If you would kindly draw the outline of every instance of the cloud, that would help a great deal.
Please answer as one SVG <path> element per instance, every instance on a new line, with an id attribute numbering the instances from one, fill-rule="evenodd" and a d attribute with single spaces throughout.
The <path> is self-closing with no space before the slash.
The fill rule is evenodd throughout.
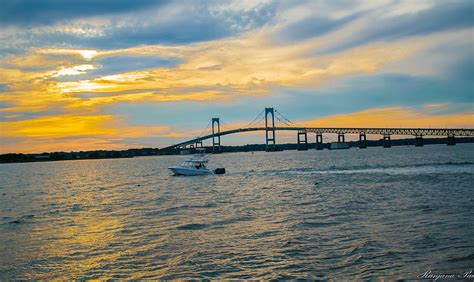
<path id="1" fill-rule="evenodd" d="M 39 54 L 56 55 L 69 55 L 81 58 L 86 60 L 89 61 L 93 58 L 99 55 L 99 53 L 97 50 L 89 49 L 74 49 L 70 48 L 72 49 L 41 49 L 35 50 L 35 53 Z"/>
<path id="2" fill-rule="evenodd" d="M 315 55 L 310 53 L 322 42 L 316 41 L 305 41 L 289 44 L 283 44 L 273 41 L 266 29 L 247 33 L 241 37 L 189 45 L 168 46 L 153 45 L 114 50 L 90 50 L 72 49 L 38 49 L 32 54 L 25 56 L 33 62 L 42 62 L 48 69 L 32 70 L 18 69 L 15 64 L 26 67 L 20 58 L 11 59 L 0 72 L 0 83 L 7 84 L 11 92 L 0 94 L 1 101 L 15 106 L 2 111 L 42 111 L 49 108 L 60 107 L 68 109 L 78 109 L 98 110 L 101 106 L 126 102 L 210 101 L 235 99 L 244 95 L 259 95 L 272 93 L 272 87 L 317 87 L 334 79 L 355 74 L 369 74 L 381 72 L 393 65 L 416 55 L 435 44 L 453 36 L 439 35 L 407 40 L 400 40 L 388 45 L 380 43 L 366 45 L 335 54 Z M 101 74 L 102 67 L 99 63 L 109 60 L 129 58 L 145 61 L 148 56 L 151 62 L 177 62 L 156 67 L 149 64 L 143 64 L 131 67 L 132 71 L 127 71 L 115 74 Z M 64 55 L 70 55 L 71 64 L 61 65 Z M 65 74 L 76 74 L 63 79 L 50 79 Z M 36 94 L 42 99 L 30 99 Z M 460 31 L 456 34 L 462 34 L 466 31 Z"/>
<path id="3" fill-rule="evenodd" d="M 119 0 L 85 0 L 81 1 L 67 0 L 50 0 L 46 1 L 24 0 L 17 0 L 15 1 L 3 1 L 0 16 L 0 24 L 7 25 L 23 25 L 27 26 L 49 24 L 59 21 L 69 20 L 78 18 L 89 17 L 107 14 L 113 14 L 141 10 L 153 6 L 166 4 L 169 1 L 137 0 L 133 1 Z"/>
<path id="4" fill-rule="evenodd" d="M 69 1 L 35 2 L 29 7 L 23 7 L 30 1 L 20 2 L 21 5 L 9 5 L 4 11 L 5 28 L 0 31 L 0 40 L 7 43 L 0 47 L 0 57 L 28 51 L 28 46 L 63 48 L 76 48 L 113 49 L 124 48 L 146 44 L 167 44 L 171 45 L 205 41 L 234 36 L 265 25 L 272 21 L 276 13 L 276 3 L 269 1 L 256 1 L 250 5 L 243 5 L 236 1 L 183 1 L 139 1 L 135 3 L 119 1 L 98 1 L 90 4 L 76 1 L 75 4 L 67 5 Z M 77 13 L 73 8 L 78 5 Z"/>
<path id="5" fill-rule="evenodd" d="M 278 31 L 278 38 L 283 42 L 290 42 L 318 37 L 322 35 L 327 34 L 334 31 L 364 15 L 361 13 L 353 14 L 340 18 L 333 19 L 326 16 L 326 17 L 319 14 L 314 15 L 306 17 L 299 21 L 293 22 L 283 27 L 282 29 Z"/>
<path id="6" fill-rule="evenodd" d="M 468 111 L 474 107 L 471 91 L 473 87 L 472 82 L 451 78 L 447 79 L 438 77 L 424 76 L 396 73 L 377 73 L 375 74 L 359 74 L 338 79 L 321 86 L 290 88 L 276 88 L 272 90 L 280 95 L 272 101 L 272 105 L 281 109 L 285 113 L 289 113 L 289 118 L 302 119 L 309 116 L 320 117 L 340 113 L 357 112 L 367 108 L 400 106 L 417 108 L 421 109 L 424 104 L 449 104 L 448 108 L 444 109 L 439 113 L 451 113 Z M 455 71 L 448 68 L 443 71 Z M 265 103 L 260 103 L 264 107 Z"/>
<path id="7" fill-rule="evenodd" d="M 438 112 L 443 111 L 449 108 L 449 104 L 447 103 L 430 103 L 432 104 L 427 104 L 423 105 L 423 109 L 427 111 L 434 112 Z"/>
<path id="8" fill-rule="evenodd" d="M 70 116 L 61 116 L 45 117 L 29 120 L 9 122 L 2 122 L 2 135 L 10 137 L 48 137 L 52 138 L 78 136 L 99 135 L 109 135 L 117 132 L 106 125 L 111 123 L 114 117 L 110 116 Z"/>
<path id="9" fill-rule="evenodd" d="M 74 151 L 102 150 L 106 148 L 109 150 L 122 149 L 128 148 L 132 146 L 118 143 L 114 140 L 110 140 L 102 136 L 98 137 L 89 137 L 70 139 L 62 140 L 59 142 L 55 139 L 35 139 L 13 138 L 8 138 L 4 137 L 0 142 L 0 154 L 16 152 L 20 153 L 31 153 L 54 152 L 63 151 L 67 152 Z"/>
<path id="10" fill-rule="evenodd" d="M 63 67 L 58 70 L 54 71 L 50 73 L 51 77 L 57 77 L 70 76 L 74 76 L 87 73 L 88 71 L 96 69 L 96 66 L 92 64 L 80 64 L 82 65 L 78 65 L 70 67 Z"/>
<path id="11" fill-rule="evenodd" d="M 346 27 L 349 32 L 345 32 L 347 36 L 337 41 L 337 43 L 317 51 L 321 53 L 333 53 L 342 51 L 369 43 L 384 41 L 389 42 L 398 40 L 402 38 L 411 38 L 415 36 L 426 36 L 435 33 L 452 30 L 456 30 L 473 27 L 474 21 L 472 15 L 473 3 L 468 1 L 455 1 L 451 2 L 444 2 L 434 5 L 430 8 L 414 13 L 393 14 L 393 10 L 387 9 L 376 9 L 363 17 L 359 17 L 357 21 Z"/>
<path id="12" fill-rule="evenodd" d="M 282 2 L 270 1 L 253 1 L 243 4 L 239 1 L 139 1 L 131 3 L 122 1 L 94 1 L 83 3 L 52 0 L 54 1 L 10 1 L 3 11 L 6 16 L 0 17 L 12 24 L 0 32 L 0 39 L 5 42 L 1 48 L 8 54 L 19 49 L 24 50 L 25 46 L 68 48 L 79 46 L 98 49 L 118 49 L 140 45 L 167 44 L 172 45 L 206 41 L 237 36 L 245 32 L 259 28 L 274 28 L 274 37 L 283 42 L 292 42 L 325 36 L 338 37 L 331 45 L 317 51 L 324 53 L 332 53 L 373 42 L 397 40 L 403 37 L 421 36 L 437 32 L 473 26 L 472 5 L 469 1 L 441 2 L 423 1 L 345 1 L 331 2 L 309 1 Z M 31 22 L 32 26 L 24 27 L 24 25 Z M 47 19 L 45 26 L 43 18 Z"/>
<path id="13" fill-rule="evenodd" d="M 385 110 L 387 118 L 393 118 L 416 111 L 424 118 L 443 123 L 442 119 L 432 119 L 437 115 L 445 117 L 467 113 L 472 105 L 472 39 L 473 32 L 472 3 L 468 1 L 443 2 L 429 1 L 236 1 L 144 1 L 132 2 L 114 1 L 74 2 L 53 0 L 48 2 L 10 1 L 1 12 L 0 49 L 0 118 L 11 142 L 28 144 L 51 143 L 46 140 L 97 138 L 93 143 L 113 147 L 118 144 L 139 144 L 142 139 L 149 143 L 178 139 L 185 133 L 170 128 L 192 128 L 206 124 L 210 115 L 220 115 L 242 121 L 270 104 L 284 111 L 291 118 L 305 120 L 334 114 L 363 112 L 367 109 L 409 109 L 408 112 Z M 50 136 L 32 136 L 47 128 Z M 130 134 L 121 137 L 116 133 L 122 129 Z M 80 126 L 82 118 L 84 129 L 74 129 L 74 125 Z M 148 133 L 156 128 L 156 139 Z M 236 104 L 247 110 L 237 111 Z"/>
<path id="14" fill-rule="evenodd" d="M 155 93 L 159 96 L 162 91 L 171 90 L 178 93 L 183 89 L 198 89 L 220 91 L 225 88 L 229 88 L 231 92 L 237 93 L 242 92 L 258 93 L 267 92 L 272 85 L 287 86 L 316 85 L 330 78 L 359 73 L 370 73 L 378 71 L 388 64 L 399 61 L 413 55 L 424 47 L 428 43 L 423 41 L 398 42 L 388 47 L 384 45 L 368 45 L 335 55 L 325 56 L 308 56 L 304 53 L 313 48 L 311 44 L 304 43 L 300 44 L 278 45 L 265 38 L 265 34 L 257 33 L 251 33 L 244 37 L 195 45 L 189 48 L 180 49 L 171 55 L 182 59 L 183 63 L 173 68 L 157 68 L 144 71 L 129 72 L 113 76 L 105 76 L 86 81 L 79 81 L 75 83 L 64 83 L 59 86 L 68 92 L 81 92 L 88 91 L 93 88 L 111 92 L 128 91 L 141 89 L 146 90 L 156 89 Z M 122 52 L 131 52 L 144 53 L 136 48 L 135 50 L 126 50 Z M 149 52 L 152 46 L 147 46 L 145 50 Z M 85 88 L 80 87 L 85 83 Z"/>
<path id="15" fill-rule="evenodd" d="M 0 152 L 4 153 L 19 150 L 26 152 L 57 151 L 59 150 L 68 151 L 84 149 L 90 150 L 95 149 L 120 149 L 131 145 L 124 142 L 129 139 L 168 137 L 174 137 L 181 136 L 181 133 L 173 131 L 167 126 L 146 126 L 130 125 L 125 121 L 118 117 L 110 115 L 76 115 L 71 114 L 65 115 L 49 116 L 17 121 L 4 122 L 0 122 L 2 138 Z"/>
<path id="16" fill-rule="evenodd" d="M 59 138 L 85 136 L 91 136 L 110 135 L 122 138 L 134 138 L 158 135 L 162 134 L 167 135 L 179 134 L 171 131 L 169 127 L 163 126 L 132 126 L 127 124 L 123 119 L 110 115 L 71 115 L 64 115 L 40 117 L 32 119 L 18 121 L 4 122 L 0 122 L 2 129 L 2 134 L 6 137 L 51 138 Z"/>
<path id="17" fill-rule="evenodd" d="M 301 122 L 299 124 L 310 127 L 386 127 L 399 128 L 401 127 L 412 128 L 474 128 L 474 112 L 469 112 L 453 114 L 436 115 L 425 113 L 408 108 L 396 107 L 389 107 L 387 108 L 377 108 L 346 114 L 340 114 L 318 119 Z"/>

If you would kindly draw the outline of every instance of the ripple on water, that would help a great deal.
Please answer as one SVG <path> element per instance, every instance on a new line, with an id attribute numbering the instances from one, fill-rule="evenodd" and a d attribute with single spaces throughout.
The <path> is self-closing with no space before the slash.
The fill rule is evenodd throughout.
<path id="1" fill-rule="evenodd" d="M 458 145 L 453 147 L 435 146 L 358 150 L 257 153 L 216 154 L 212 159 L 230 173 L 217 177 L 171 177 L 166 167 L 182 161 L 183 156 L 165 156 L 146 158 L 2 165 L 9 178 L 0 178 L 0 253 L 0 280 L 31 279 L 47 280 L 94 279 L 308 279 L 369 278 L 411 279 L 427 268 L 463 273 L 474 262 L 474 247 L 470 239 L 474 237 L 474 194 L 471 187 L 474 180 L 473 145 Z"/>
<path id="2" fill-rule="evenodd" d="M 181 225 L 176 227 L 176 229 L 181 230 L 199 230 L 208 229 L 210 225 L 206 224 L 202 224 L 192 223 L 191 224 L 187 224 Z"/>

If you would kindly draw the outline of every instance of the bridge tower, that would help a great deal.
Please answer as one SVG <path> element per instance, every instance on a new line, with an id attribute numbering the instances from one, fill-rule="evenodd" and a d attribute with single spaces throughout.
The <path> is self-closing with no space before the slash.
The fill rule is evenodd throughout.
<path id="1" fill-rule="evenodd" d="M 212 149 L 213 153 L 219 153 L 221 150 L 220 145 L 221 147 L 220 138 L 220 119 L 218 118 L 212 118 Z M 216 133 L 217 131 L 217 135 Z"/>
<path id="2" fill-rule="evenodd" d="M 265 120 L 266 140 L 266 150 L 269 151 L 275 150 L 275 123 L 274 112 L 274 108 L 265 108 Z M 268 115 L 271 114 L 271 118 L 269 121 Z M 269 123 L 271 123 L 270 127 Z"/>

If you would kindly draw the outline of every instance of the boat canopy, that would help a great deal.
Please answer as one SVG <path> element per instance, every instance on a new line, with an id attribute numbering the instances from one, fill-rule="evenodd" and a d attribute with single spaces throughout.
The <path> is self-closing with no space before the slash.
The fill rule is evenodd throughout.
<path id="1" fill-rule="evenodd" d="M 210 161 L 206 159 L 189 159 L 191 160 L 186 160 L 186 162 L 195 163 L 207 163 Z"/>

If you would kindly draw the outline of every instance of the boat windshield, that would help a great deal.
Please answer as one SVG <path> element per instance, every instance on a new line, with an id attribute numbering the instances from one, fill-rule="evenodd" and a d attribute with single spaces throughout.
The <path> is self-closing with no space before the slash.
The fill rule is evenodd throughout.
<path id="1" fill-rule="evenodd" d="M 204 154 L 203 155 L 203 151 L 198 151 L 191 159 L 187 159 L 182 165 L 182 166 L 191 167 L 198 169 L 202 169 L 206 168 L 206 163 L 210 162 L 209 161 L 208 157 Z"/>
<path id="2" fill-rule="evenodd" d="M 192 160 L 187 160 L 181 165 L 189 167 L 193 167 L 197 169 L 207 168 L 206 167 L 206 162 L 208 161 L 200 160 L 202 161 Z"/>

